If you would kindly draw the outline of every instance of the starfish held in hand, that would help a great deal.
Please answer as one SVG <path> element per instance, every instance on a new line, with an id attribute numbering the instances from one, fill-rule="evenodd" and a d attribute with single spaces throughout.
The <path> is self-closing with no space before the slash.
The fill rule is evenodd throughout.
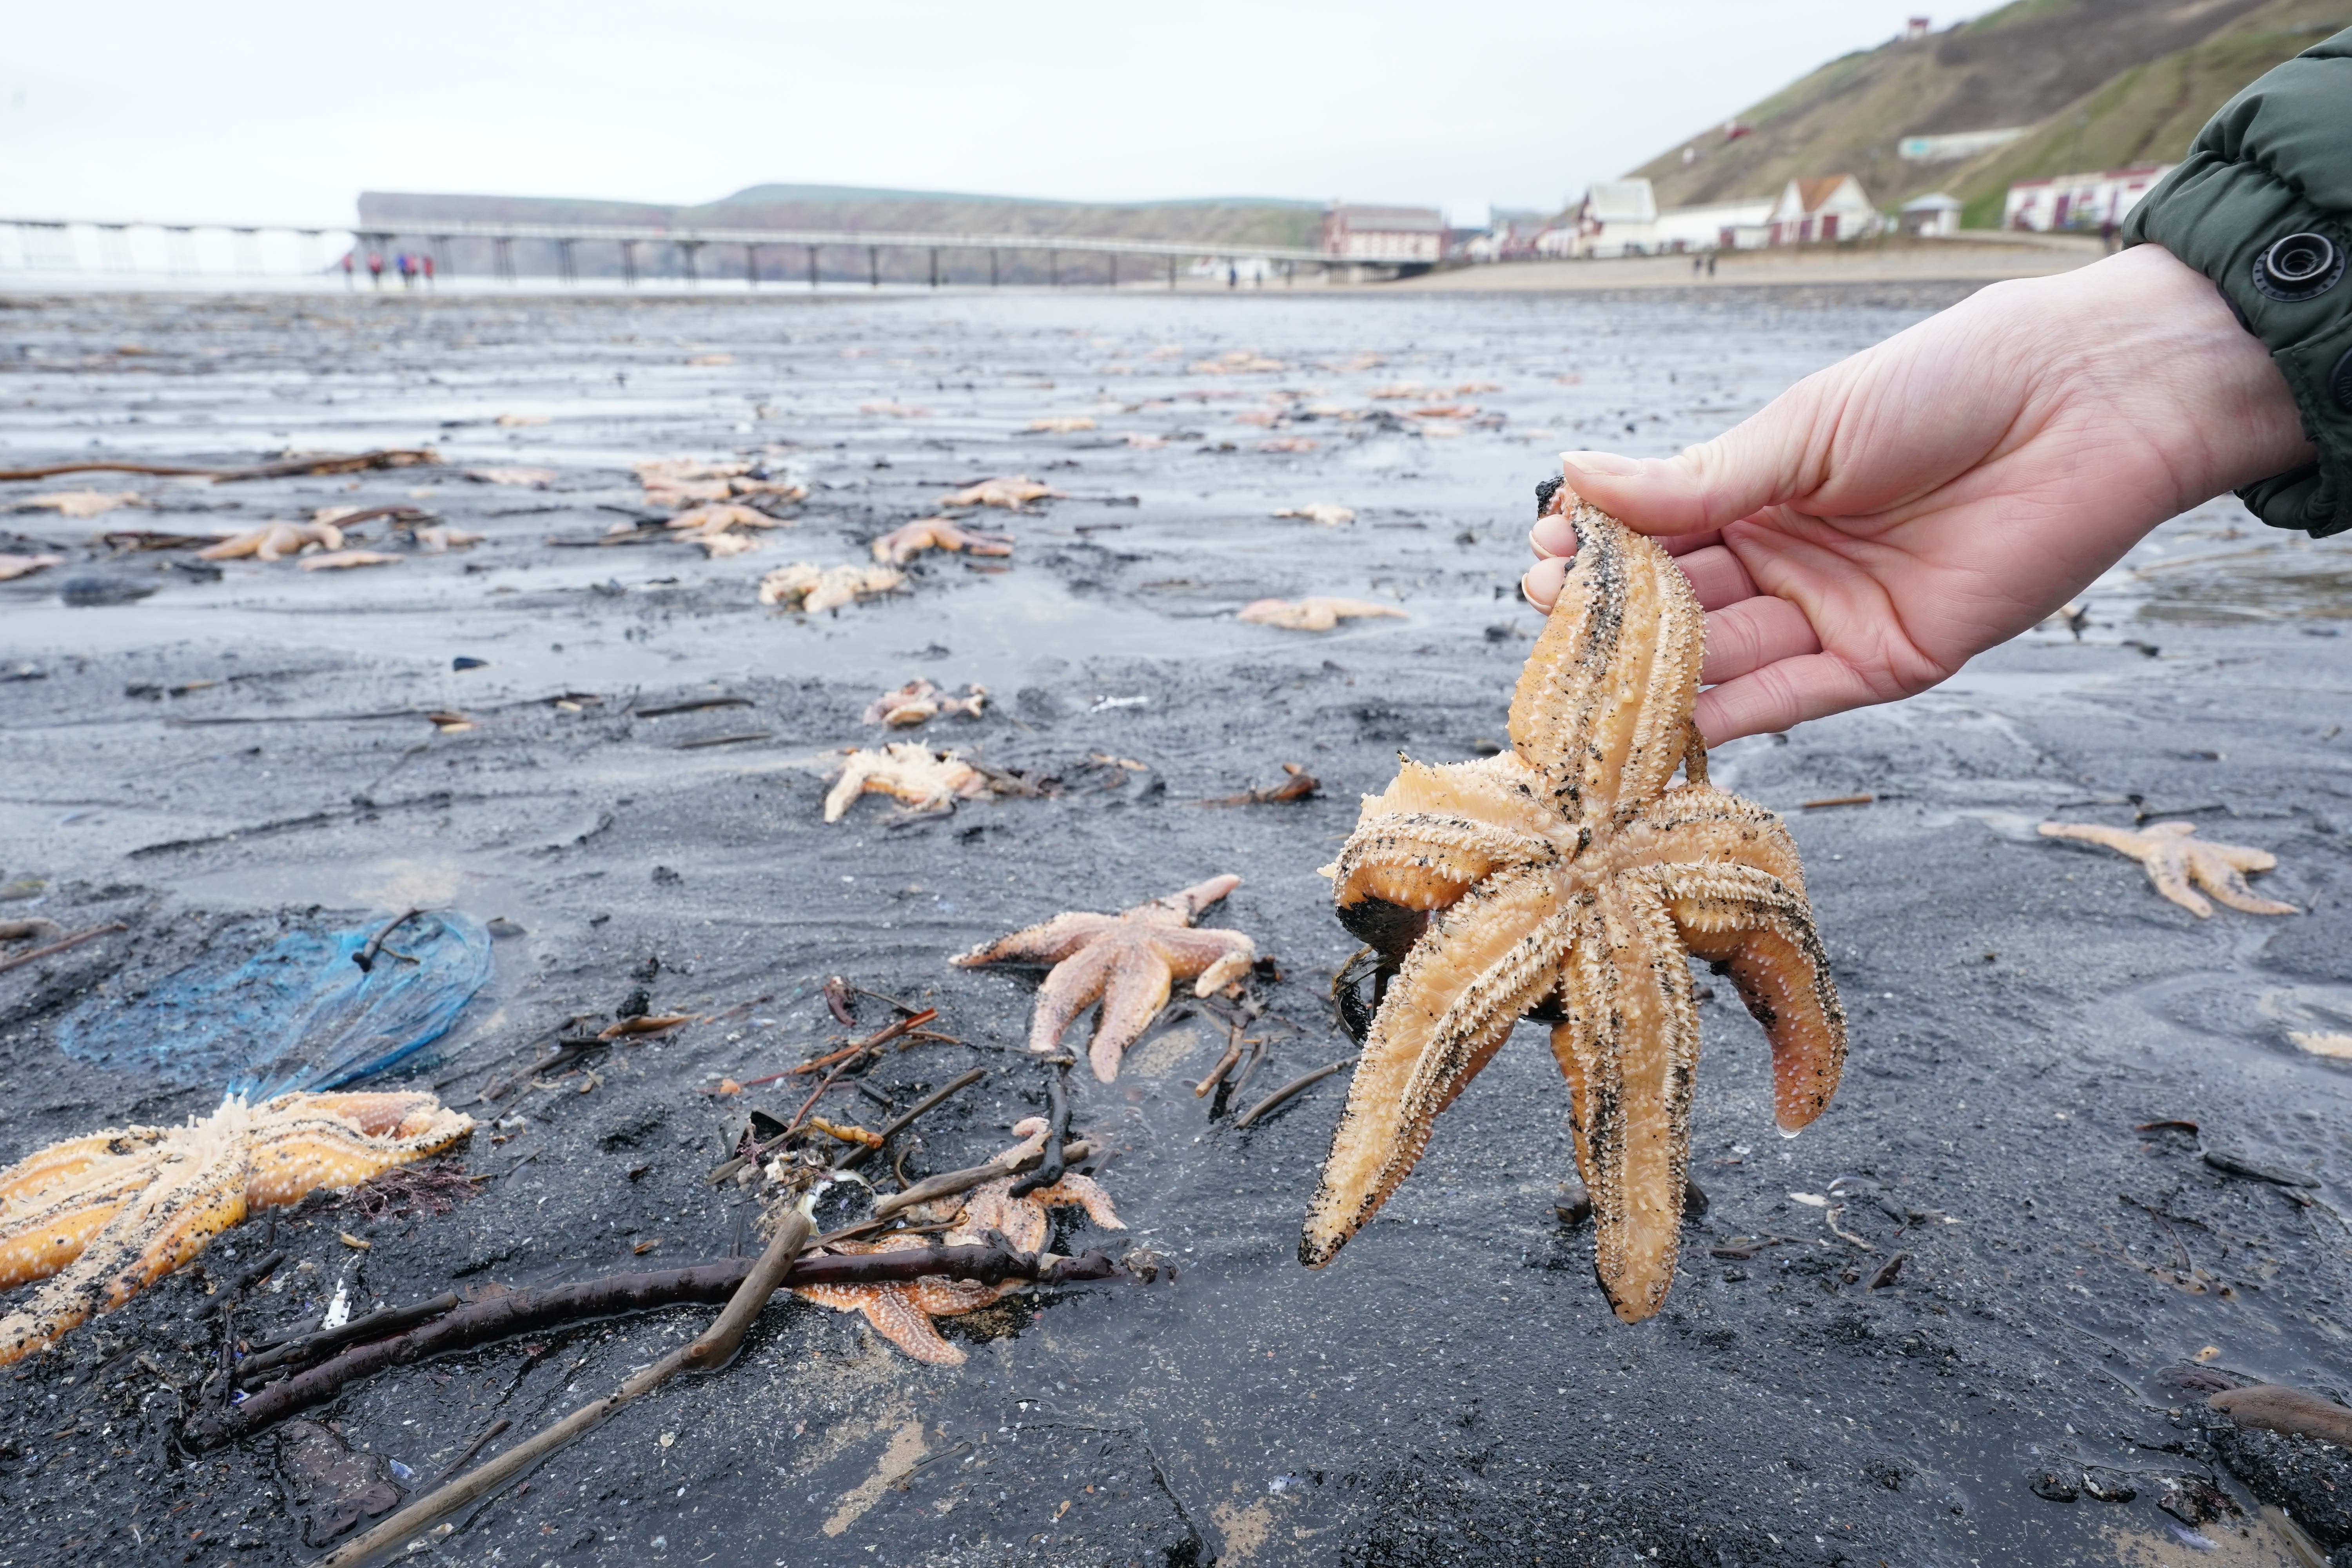
<path id="1" fill-rule="evenodd" d="M 1097 1079 L 1107 1083 L 1116 1080 L 1122 1055 L 1168 1002 L 1174 979 L 1195 979 L 1194 995 L 1206 997 L 1246 973 L 1257 956 L 1254 941 L 1240 931 L 1192 926 L 1200 913 L 1240 885 L 1241 878 L 1228 873 L 1113 915 L 1069 911 L 950 959 L 959 967 L 1007 963 L 1053 966 L 1038 990 L 1029 1038 L 1030 1050 L 1046 1055 L 1056 1051 L 1064 1030 L 1081 1010 L 1099 1000 L 1102 1008 L 1088 1055 Z"/>
<path id="2" fill-rule="evenodd" d="M 2249 913 L 2280 915 L 2304 912 L 2295 905 L 2263 898 L 2250 888 L 2242 873 L 2273 869 L 2278 862 L 2272 853 L 2259 848 L 2192 839 L 2197 826 L 2181 820 L 2158 821 L 2138 831 L 2086 824 L 2042 823 L 2040 835 L 2103 846 L 2140 861 L 2158 893 L 2202 919 L 2211 915 L 2211 904 L 2189 885 L 2193 882 L 2229 906 Z"/>
<path id="3" fill-rule="evenodd" d="M 1437 1118 L 1511 1036 L 1522 1014 L 1556 1003 L 1552 1051 L 1569 1086 L 1575 1158 L 1594 1206 L 1596 1276 L 1618 1317 L 1635 1322 L 1658 1311 L 1673 1279 L 1685 1188 L 1699 1023 L 1686 959 L 1697 955 L 1727 973 L 1772 1045 L 1775 1120 L 1790 1132 L 1812 1121 L 1834 1094 L 1845 1050 L 1845 1026 L 1790 835 L 1772 813 L 1706 784 L 1705 752 L 1689 718 L 1698 685 L 1705 622 L 1688 581 L 1662 548 L 1581 502 L 1570 512 L 1580 542 L 1565 588 L 1522 672 L 1509 714 L 1512 749 L 1484 760 L 1434 767 L 1408 761 L 1385 794 L 1370 798 L 1332 871 L 1338 913 L 1396 973 L 1372 1024 L 1299 1243 L 1301 1263 L 1320 1268 L 1378 1211 L 1419 1160 Z"/>

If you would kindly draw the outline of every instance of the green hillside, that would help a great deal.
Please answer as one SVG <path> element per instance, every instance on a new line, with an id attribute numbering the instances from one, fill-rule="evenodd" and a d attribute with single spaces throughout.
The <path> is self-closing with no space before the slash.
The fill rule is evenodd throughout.
<path id="1" fill-rule="evenodd" d="M 2352 0 L 2020 0 L 1984 16 L 1918 40 L 1897 40 L 1832 61 L 1738 115 L 1749 134 L 1727 142 L 1719 127 L 1692 138 L 1633 173 L 1653 179 L 1661 206 L 1775 194 L 1789 178 L 1852 172 L 1882 208 L 1937 189 L 1967 202 L 1966 222 L 1974 227 L 1998 223 L 2003 194 L 2011 180 L 2137 162 L 2174 161 L 2214 110 L 2257 75 L 2352 22 Z M 2025 138 L 1969 162 L 1909 163 L 1895 149 L 1904 137 L 2032 126 Z"/>

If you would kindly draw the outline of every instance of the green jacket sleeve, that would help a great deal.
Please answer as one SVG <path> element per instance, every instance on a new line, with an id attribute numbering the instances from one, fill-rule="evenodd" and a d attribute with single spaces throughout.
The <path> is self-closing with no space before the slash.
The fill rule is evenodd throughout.
<path id="1" fill-rule="evenodd" d="M 2352 29 L 2347 29 L 2260 78 L 2226 104 L 2199 133 L 2187 158 L 2131 212 L 2123 229 L 2126 243 L 2155 242 L 2213 279 L 2246 326 L 2270 351 L 2298 403 L 2305 432 L 2320 451 L 2317 463 L 2262 480 L 2237 494 L 2266 523 L 2322 537 L 2352 529 L 2352 286 L 2346 261 L 2352 246 Z"/>

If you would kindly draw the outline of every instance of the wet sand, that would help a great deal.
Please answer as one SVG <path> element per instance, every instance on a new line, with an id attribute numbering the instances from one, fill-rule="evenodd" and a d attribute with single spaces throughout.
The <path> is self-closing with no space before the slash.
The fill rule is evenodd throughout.
<path id="1" fill-rule="evenodd" d="M 1277 959 L 1256 1093 L 1343 1053 L 1326 988 L 1349 950 L 1317 872 L 1402 751 L 1446 761 L 1493 747 L 1537 618 L 1512 595 L 1535 485 L 1567 445 L 1661 453 L 1724 427 L 1801 374 L 1921 318 L 1967 285 L 1618 297 L 976 295 L 775 301 L 19 297 L 0 312 L 0 467 L 89 453 L 241 463 L 278 450 L 432 445 L 445 468 L 215 486 L 91 474 L 5 490 L 93 489 L 151 500 L 81 521 L 16 511 L 0 528 L 74 560 L 0 589 L 0 880 L 47 880 L 16 913 L 131 930 L 0 977 L 0 1161 L 95 1127 L 211 1110 L 215 1064 L 67 1055 L 75 1025 L 178 973 L 228 968 L 289 929 L 354 925 L 423 902 L 512 921 L 490 984 L 450 1036 L 397 1072 L 462 1103 L 561 1023 L 646 988 L 655 1009 L 719 1015 L 499 1108 L 463 1155 L 483 1194 L 441 1217 L 315 1202 L 277 1224 L 288 1263 L 238 1320 L 240 1335 L 294 1322 L 341 1286 L 360 1306 L 727 1255 L 741 1236 L 740 1198 L 703 1183 L 756 1109 L 790 1114 L 793 1080 L 720 1099 L 713 1086 L 785 1069 L 844 1034 L 814 991 L 828 973 L 929 1006 L 961 1041 L 892 1055 L 867 1082 L 898 1106 L 978 1064 L 990 1081 L 923 1123 L 908 1175 L 971 1163 L 1044 1102 L 1024 1041 L 1032 982 L 944 959 L 1066 907 L 1116 909 L 1229 869 L 1246 880 L 1215 915 Z M 1658 1318 L 1618 1324 L 1554 1204 L 1571 1170 L 1563 1089 L 1532 1026 L 1471 1086 L 1382 1215 L 1323 1272 L 1294 1262 L 1298 1218 L 1346 1088 L 1342 1074 L 1238 1134 L 1190 1090 L 1224 1043 L 1206 1018 L 1170 1016 L 1109 1088 L 1081 1080 L 1075 1123 L 1116 1153 L 1100 1173 L 1132 1233 L 1066 1232 L 1066 1248 L 1140 1242 L 1180 1265 L 1174 1282 L 1087 1287 L 943 1322 L 967 1365 L 920 1366 L 848 1316 L 779 1297 L 735 1366 L 640 1402 L 430 1550 L 434 1562 L 528 1563 L 2296 1563 L 2157 1370 L 2189 1358 L 2310 1388 L 2346 1387 L 2345 1076 L 2286 1033 L 2352 1029 L 2346 546 L 2277 536 L 2222 502 L 2171 522 L 2089 595 L 2084 625 L 2030 633 L 1918 700 L 1719 749 L 1716 778 L 1789 815 L 1854 1031 L 1836 1104 L 1794 1142 L 1772 1134 L 1762 1037 L 1726 991 L 1706 1005 L 1694 1173 L 1711 1198 Z M 72 1563 L 307 1561 L 270 1436 L 192 1459 L 171 1438 L 219 1350 L 199 1306 L 264 1244 L 249 1225 L 186 1271 L 0 1382 L 0 1559 Z M 709 1313 L 681 1307 L 400 1369 L 311 1414 L 425 1482 L 501 1415 L 497 1450 L 679 1343 Z M 916 676 L 991 688 L 991 713 L 923 732 L 1008 766 L 1138 762 L 1118 788 L 974 803 L 921 820 L 875 796 L 824 826 L 824 775 L 876 693 Z M 845 563 L 958 484 L 1024 471 L 1071 493 L 1020 518 L 1009 563 L 923 556 L 908 593 L 810 618 L 759 607 L 752 584 L 783 562 Z M 216 531 L 331 505 L 427 506 L 485 544 L 340 574 L 232 561 L 218 582 L 87 542 L 108 529 Z M 640 507 L 629 461 L 744 452 L 805 471 L 813 498 L 755 552 L 716 562 L 684 542 L 568 550 Z M 2045 817 L 2128 824 L 2145 810 L 2280 857 L 2258 886 L 2308 913 L 2194 919 L 2120 858 L 2036 837 Z M 1314 592 L 1391 600 L 1407 614 L 1311 636 L 1235 622 L 1249 598 Z M 2182 1539 L 2164 1478 L 2212 1474 L 2245 1512 Z M 2094 1465 L 2133 1477 L 2133 1501 L 2045 1501 L 2031 1480 Z M 2197 1121 L 2204 1146 L 2311 1174 L 2308 1191 L 2226 1175 L 2167 1119 Z M 1281 777 L 1286 761 L 1319 777 L 1323 797 L 1286 806 L 1202 804 Z M 137 603 L 68 607 L 62 578 L 160 585 Z M 554 468 L 540 488 L 463 479 L 489 466 Z M 1269 514 L 1324 501 L 1358 512 L 1336 529 Z M 744 703 L 648 718 L 635 711 L 719 696 Z"/>

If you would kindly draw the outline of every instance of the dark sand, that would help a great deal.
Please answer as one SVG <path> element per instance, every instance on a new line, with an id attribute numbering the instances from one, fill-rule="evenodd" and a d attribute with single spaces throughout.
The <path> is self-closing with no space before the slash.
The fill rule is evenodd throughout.
<path id="1" fill-rule="evenodd" d="M 812 990 L 829 973 L 932 1005 L 969 1042 L 892 1056 L 869 1082 L 898 1104 L 979 1063 L 991 1081 L 924 1125 L 912 1173 L 970 1163 L 1043 1100 L 1022 1056 L 1030 981 L 945 967 L 949 953 L 1066 907 L 1118 908 L 1229 868 L 1247 880 L 1217 915 L 1279 960 L 1262 1089 L 1340 1053 L 1324 991 L 1349 942 L 1317 874 L 1401 749 L 1442 761 L 1493 745 L 1536 617 L 1512 597 L 1534 486 L 1562 445 L 1661 452 L 1719 429 L 1800 375 L 1947 304 L 1958 290 L 1892 287 L 1610 298 L 960 296 L 777 302 L 19 298 L 0 312 L 0 461 L 104 451 L 198 460 L 432 442 L 452 468 L 208 488 L 99 475 L 6 489 L 136 490 L 159 510 L 0 518 L 76 563 L 0 589 L 0 877 L 50 879 L 24 912 L 131 931 L 0 977 L 0 1160 L 99 1126 L 210 1110 L 216 1066 L 62 1054 L 65 1023 L 185 970 L 226 968 L 287 929 L 355 924 L 421 901 L 513 920 L 490 984 L 452 1035 L 401 1071 L 458 1101 L 568 1015 L 612 1010 L 656 957 L 655 1007 L 732 1016 L 615 1052 L 476 1134 L 462 1164 L 497 1177 L 457 1213 L 369 1220 L 322 1199 L 277 1225 L 289 1263 L 237 1321 L 247 1335 L 294 1321 L 342 1283 L 361 1307 L 509 1283 L 728 1254 L 740 1200 L 703 1184 L 754 1106 L 790 1113 L 788 1084 L 715 1100 L 712 1084 L 787 1068 L 840 1032 Z M 1919 700 L 1719 750 L 1717 778 L 1790 815 L 1854 1029 L 1842 1094 L 1801 1139 L 1773 1135 L 1760 1035 L 1725 991 L 1706 1006 L 1695 1172 L 1713 1199 L 1660 1317 L 1616 1323 L 1553 1202 L 1571 1170 L 1561 1085 L 1532 1026 L 1465 1093 L 1381 1218 L 1319 1274 L 1293 1261 L 1299 1212 L 1346 1088 L 1342 1075 L 1239 1135 L 1191 1094 L 1222 1033 L 1180 1019 L 1138 1047 L 1115 1088 L 1082 1081 L 1076 1123 L 1118 1153 L 1102 1176 L 1139 1241 L 1181 1265 L 1175 1284 L 1092 1286 L 948 1322 L 967 1366 L 922 1367 L 846 1316 L 780 1297 L 735 1367 L 645 1400 L 421 1556 L 467 1563 L 2298 1563 L 2155 1373 L 2185 1358 L 2339 1394 L 2346 1386 L 2345 1070 L 2287 1038 L 2352 1030 L 2346 546 L 2284 540 L 2223 502 L 2171 523 L 2091 598 L 2089 625 L 2028 635 Z M 269 1437 L 193 1461 L 172 1446 L 178 1406 L 216 1358 L 216 1323 L 190 1314 L 262 1244 L 250 1225 L 184 1274 L 0 1378 L 0 1563 L 296 1563 L 306 1559 Z M 520 1433 L 604 1391 L 707 1321 L 682 1308 L 400 1370 L 313 1414 L 425 1480 L 501 1415 Z M 1139 760 L 1123 788 L 911 820 L 878 797 L 823 826 L 824 768 L 877 691 L 917 675 L 990 686 L 998 709 L 928 732 L 1002 763 Z M 848 561 L 955 483 L 1024 470 L 1076 494 L 1024 519 L 1009 573 L 927 556 L 908 595 L 807 620 L 758 608 L 751 584 L 787 560 Z M 489 543 L 341 575 L 240 563 L 209 584 L 142 555 L 92 564 L 81 542 L 106 528 L 212 529 L 418 498 Z M 684 544 L 562 551 L 635 500 L 628 460 L 745 448 L 801 460 L 818 490 L 797 526 L 719 563 Z M 2137 802 L 2281 858 L 2259 885 L 2309 913 L 2193 919 L 2119 858 L 2034 837 L 2045 817 L 2129 823 Z M 1278 388 L 1350 411 L 1405 379 L 1483 408 L 1449 435 L 1394 417 L 1244 423 Z M 1301 591 L 1394 598 L 1410 615 L 1313 637 L 1235 623 L 1246 598 Z M 2184 1539 L 2163 1479 L 2211 1473 L 2247 1512 Z M 2223 1174 L 2156 1118 L 2194 1118 L 2205 1144 L 2316 1177 L 2307 1194 Z M 2130 1474 L 2135 1501 L 2044 1501 L 2029 1481 L 2095 1465 Z M 1286 760 L 1321 777 L 1322 800 L 1213 809 L 1200 800 L 1279 781 Z M 142 603 L 68 609 L 58 583 L 95 573 L 163 586 Z M 457 470 L 499 462 L 558 468 L 550 489 L 468 483 Z M 719 693 L 751 706 L 634 720 L 624 710 Z M 1292 368 L 1219 377 L 1187 367 L 1246 349 Z M 1322 500 L 1359 511 L 1337 530 L 1267 515 Z M 1030 419 L 1084 412 L 1097 432 L 1027 436 Z M 1911 1258 L 1889 1289 L 1863 1283 L 1896 1249 Z M 1862 791 L 1877 804 L 1803 812 L 1802 801 Z M 1709 1251 L 1782 1237 L 1747 1261 Z"/>

